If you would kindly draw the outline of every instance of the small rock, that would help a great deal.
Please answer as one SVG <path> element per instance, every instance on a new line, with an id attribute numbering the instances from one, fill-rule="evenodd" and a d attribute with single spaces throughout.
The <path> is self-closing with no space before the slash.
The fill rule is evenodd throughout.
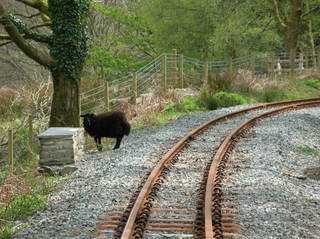
<path id="1" fill-rule="evenodd" d="M 59 170 L 59 175 L 61 176 L 65 176 L 70 174 L 74 172 L 79 168 L 75 166 L 66 166 L 64 167 Z"/>

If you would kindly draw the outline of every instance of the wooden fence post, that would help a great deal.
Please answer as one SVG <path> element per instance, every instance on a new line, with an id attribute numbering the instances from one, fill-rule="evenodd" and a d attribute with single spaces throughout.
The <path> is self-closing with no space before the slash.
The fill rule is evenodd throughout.
<path id="1" fill-rule="evenodd" d="M 318 67 L 319 72 L 320 70 L 320 48 L 318 51 L 317 57 Z"/>
<path id="2" fill-rule="evenodd" d="M 104 82 L 105 98 L 105 102 L 107 111 L 110 111 L 110 101 L 109 96 L 110 98 L 109 93 L 109 85 L 108 81 L 106 81 Z"/>
<path id="3" fill-rule="evenodd" d="M 317 68 L 317 63 L 316 54 L 314 50 L 312 53 L 312 63 L 313 67 L 312 67 L 315 72 Z"/>
<path id="4" fill-rule="evenodd" d="M 135 72 L 133 73 L 132 88 L 132 103 L 135 104 L 137 103 L 137 94 L 138 96 L 137 91 L 137 73 Z"/>
<path id="5" fill-rule="evenodd" d="M 208 87 L 208 83 L 209 71 L 209 65 L 207 61 L 204 63 L 203 81 L 203 88 L 204 88 Z"/>
<path id="6" fill-rule="evenodd" d="M 171 81 L 173 86 L 177 86 L 178 84 L 177 85 L 178 73 L 177 58 L 177 49 L 172 49 L 173 60 L 172 65 L 172 74 L 171 72 L 172 77 L 172 81 Z"/>
<path id="7" fill-rule="evenodd" d="M 34 158 L 33 157 L 33 118 L 30 114 L 29 116 L 28 121 L 28 129 L 29 129 L 28 133 L 28 137 L 29 155 L 30 159 Z"/>
<path id="8" fill-rule="evenodd" d="M 13 146 L 13 133 L 12 129 L 9 129 L 8 134 L 8 159 L 9 173 L 12 174 L 13 174 L 14 165 L 14 161 Z"/>
<path id="9" fill-rule="evenodd" d="M 300 52 L 299 55 L 299 63 L 298 64 L 299 68 L 298 66 L 299 70 L 300 71 L 304 70 L 304 56 L 302 52 Z"/>
<path id="10" fill-rule="evenodd" d="M 184 88 L 184 68 L 183 70 L 184 66 L 184 56 L 181 54 L 179 57 L 179 79 L 181 88 Z"/>
<path id="11" fill-rule="evenodd" d="M 309 69 L 309 62 L 310 58 L 307 53 L 305 56 L 305 68 L 308 69 Z"/>
<path id="12" fill-rule="evenodd" d="M 229 62 L 229 73 L 231 74 L 233 71 L 233 64 L 232 57 Z"/>
<path id="13" fill-rule="evenodd" d="M 275 77 L 275 58 L 273 52 L 270 57 L 271 63 L 271 75 L 272 81 Z"/>
<path id="14" fill-rule="evenodd" d="M 256 68 L 255 61 L 255 56 L 251 56 L 250 59 L 250 72 L 251 70 L 253 77 L 255 74 L 255 66 Z"/>
<path id="15" fill-rule="evenodd" d="M 163 82 L 163 92 L 166 93 L 167 91 L 167 56 L 165 53 L 163 56 L 162 66 Z"/>
<path id="16" fill-rule="evenodd" d="M 290 77 L 293 77 L 295 69 L 294 70 L 295 66 L 295 62 L 296 54 L 295 50 L 290 50 L 289 61 L 290 73 Z"/>
<path id="17" fill-rule="evenodd" d="M 280 75 L 282 74 L 282 72 L 281 60 L 279 57 L 277 60 L 277 65 L 276 70 L 279 76 Z"/>

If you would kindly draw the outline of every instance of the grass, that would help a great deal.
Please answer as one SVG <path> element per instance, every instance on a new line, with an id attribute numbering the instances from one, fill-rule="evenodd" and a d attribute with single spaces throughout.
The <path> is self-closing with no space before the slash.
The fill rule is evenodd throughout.
<path id="1" fill-rule="evenodd" d="M 300 146 L 302 147 L 298 147 L 298 150 L 302 152 L 312 156 L 315 157 L 320 158 L 320 151 L 318 151 L 307 146 Z"/>
<path id="2" fill-rule="evenodd" d="M 11 239 L 13 235 L 17 232 L 17 229 L 14 224 L 7 223 L 9 224 L 5 224 L 5 225 L 0 227 L 0 239 Z"/>
<path id="3" fill-rule="evenodd" d="M 320 88 L 320 79 L 312 78 L 308 78 L 310 79 L 306 79 L 305 82 L 306 85 L 319 90 Z"/>
<path id="4" fill-rule="evenodd" d="M 37 211 L 43 209 L 45 206 L 45 197 L 41 194 L 39 194 L 33 191 L 29 191 L 21 195 L 18 195 L 14 197 L 5 205 L 0 206 L 0 217 L 2 220 L 9 221 L 14 221 L 20 219 L 22 219 L 33 214 Z"/>

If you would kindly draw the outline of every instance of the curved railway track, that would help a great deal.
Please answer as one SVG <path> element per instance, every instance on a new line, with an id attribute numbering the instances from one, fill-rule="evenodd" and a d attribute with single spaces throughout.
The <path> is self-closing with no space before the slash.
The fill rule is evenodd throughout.
<path id="1" fill-rule="evenodd" d="M 241 227 L 235 222 L 233 213 L 236 209 L 229 205 L 224 199 L 221 185 L 224 174 L 224 169 L 229 155 L 239 137 L 249 130 L 258 120 L 287 111 L 309 107 L 315 107 L 320 105 L 320 97 L 311 99 L 280 102 L 259 105 L 227 114 L 206 123 L 189 133 L 184 137 L 161 158 L 151 172 L 146 176 L 138 189 L 136 194 L 132 196 L 131 201 L 120 218 L 118 213 L 110 215 L 114 219 L 102 222 L 99 227 L 100 233 L 99 238 L 111 238 L 108 231 L 108 237 L 104 236 L 107 230 L 112 228 L 112 237 L 124 239 L 153 238 L 163 238 L 155 236 L 160 232 L 176 233 L 182 238 L 232 238 L 241 236 Z M 180 201 L 184 201 L 180 191 L 166 198 L 168 194 L 165 190 L 165 184 L 171 177 L 172 172 L 186 172 L 174 168 L 182 161 L 188 161 L 188 157 L 197 154 L 203 150 L 207 151 L 202 164 L 195 170 L 191 180 L 187 185 L 198 184 L 197 189 L 186 187 L 186 191 L 182 194 L 188 195 L 197 190 L 197 194 L 184 200 L 194 201 L 189 203 L 187 207 L 178 206 L 174 209 L 173 205 Z M 221 137 L 214 142 L 209 140 L 217 129 L 212 127 L 231 120 L 235 121 Z M 201 148 L 193 149 L 193 154 L 188 152 L 188 148 L 199 147 L 191 145 L 199 139 L 207 143 Z M 168 199 L 172 203 L 159 203 L 158 196 Z M 203 137 L 203 135 L 211 128 L 211 133 Z M 248 118 L 243 119 L 242 115 L 250 115 Z M 211 144 L 211 150 L 204 149 Z M 277 107 L 274 111 L 269 109 Z M 256 115 L 250 116 L 254 111 Z"/>

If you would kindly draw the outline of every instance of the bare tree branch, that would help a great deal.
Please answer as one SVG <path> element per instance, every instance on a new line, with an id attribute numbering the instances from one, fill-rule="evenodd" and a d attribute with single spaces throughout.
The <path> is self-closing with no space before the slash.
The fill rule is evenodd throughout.
<path id="1" fill-rule="evenodd" d="M 278 5 L 277 0 L 271 0 L 273 7 L 273 15 L 279 30 L 282 32 L 284 32 L 287 26 L 283 21 L 280 16 L 279 8 Z"/>
<path id="2" fill-rule="evenodd" d="M 51 15 L 48 10 L 48 6 L 46 2 L 41 0 L 15 0 L 17 1 L 25 4 L 40 11 L 42 13 L 47 14 L 45 15 L 49 16 Z"/>
<path id="3" fill-rule="evenodd" d="M 0 24 L 2 24 L 13 42 L 29 57 L 37 62 L 41 65 L 47 67 L 51 65 L 53 61 L 53 59 L 47 54 L 34 47 L 26 41 L 23 37 L 19 32 L 17 28 L 11 21 L 9 16 L 4 7 L 2 3 L 0 1 Z"/>
<path id="4" fill-rule="evenodd" d="M 39 11 L 38 13 L 30 15 L 31 16 L 22 15 L 24 14 L 19 14 L 15 13 L 16 16 L 20 16 L 26 18 L 30 18 L 30 19 L 34 17 L 40 16 L 41 14 Z"/>
<path id="5" fill-rule="evenodd" d="M 12 43 L 12 41 L 5 41 L 7 42 L 0 43 L 0 47 L 7 45 Z"/>
<path id="6" fill-rule="evenodd" d="M 305 13 L 301 16 L 304 17 L 314 12 L 315 11 L 320 9 L 320 5 L 317 6 L 309 10 Z"/>

